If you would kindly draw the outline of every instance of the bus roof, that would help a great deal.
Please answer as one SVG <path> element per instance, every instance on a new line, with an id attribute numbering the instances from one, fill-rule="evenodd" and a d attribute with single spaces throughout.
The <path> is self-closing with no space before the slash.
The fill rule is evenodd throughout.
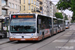
<path id="1" fill-rule="evenodd" d="M 65 20 L 63 19 L 57 18 L 59 19 L 56 20 Z"/>
<path id="2" fill-rule="evenodd" d="M 46 16 L 52 18 L 51 16 L 48 16 L 44 14 L 40 14 L 32 13 L 18 13 L 14 14 L 10 14 L 10 16 L 13 15 L 25 14 L 33 14 L 37 15 Z"/>

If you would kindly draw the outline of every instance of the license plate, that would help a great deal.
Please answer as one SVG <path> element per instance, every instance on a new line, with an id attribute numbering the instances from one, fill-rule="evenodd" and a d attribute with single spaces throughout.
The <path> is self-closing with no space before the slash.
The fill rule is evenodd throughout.
<path id="1" fill-rule="evenodd" d="M 26 39 L 22 39 L 20 40 L 24 40 Z"/>

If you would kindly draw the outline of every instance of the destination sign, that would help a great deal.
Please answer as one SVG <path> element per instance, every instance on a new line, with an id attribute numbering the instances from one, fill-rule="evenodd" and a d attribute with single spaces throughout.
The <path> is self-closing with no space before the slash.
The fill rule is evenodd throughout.
<path id="1" fill-rule="evenodd" d="M 19 15 L 18 18 L 33 18 L 33 16 L 32 16 L 26 15 L 28 16 L 23 16 Z"/>
<path id="2" fill-rule="evenodd" d="M 14 19 L 25 19 L 23 18 L 27 19 L 31 18 L 35 18 L 35 15 L 33 14 L 21 14 L 23 15 L 20 14 L 18 15 L 11 15 L 11 18 Z"/>

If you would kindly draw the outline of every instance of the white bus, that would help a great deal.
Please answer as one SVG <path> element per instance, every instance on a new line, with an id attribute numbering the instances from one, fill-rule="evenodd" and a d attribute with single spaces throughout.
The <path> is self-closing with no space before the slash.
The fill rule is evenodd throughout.
<path id="1" fill-rule="evenodd" d="M 57 18 L 53 18 L 45 15 L 33 14 L 11 14 L 10 17 L 10 30 L 9 28 L 10 38 L 9 36 L 10 41 L 39 41 L 45 38 L 55 34 L 58 33 L 58 32 L 60 29 L 58 29 L 58 25 L 57 21 L 58 23 Z M 61 28 L 61 26 L 59 27 Z"/>
<path id="2" fill-rule="evenodd" d="M 69 27 L 69 20 L 65 20 L 65 28 L 68 29 Z"/>
<path id="3" fill-rule="evenodd" d="M 59 32 L 66 30 L 65 29 L 64 19 L 59 19 L 58 17 L 58 24 Z"/>
<path id="4" fill-rule="evenodd" d="M 27 40 L 32 41 L 38 41 L 43 39 L 49 36 L 51 36 L 52 32 L 52 18 L 44 15 L 32 14 L 11 14 L 10 17 L 10 32 L 9 30 L 10 34 L 10 38 L 9 36 L 10 41 L 29 41 Z"/>

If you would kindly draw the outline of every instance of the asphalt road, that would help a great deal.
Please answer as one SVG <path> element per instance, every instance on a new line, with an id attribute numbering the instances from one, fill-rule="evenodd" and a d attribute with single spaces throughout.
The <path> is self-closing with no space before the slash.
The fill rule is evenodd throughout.
<path id="1" fill-rule="evenodd" d="M 25 42 L 18 42 L 16 41 L 7 43 L 0 45 L 0 50 L 75 50 L 75 25 L 71 25 L 70 28 L 65 30 L 65 31 L 51 37 L 47 38 L 42 41 L 38 42 L 33 42 L 29 41 L 31 42 L 25 41 L 27 42 L 23 41 Z"/>

